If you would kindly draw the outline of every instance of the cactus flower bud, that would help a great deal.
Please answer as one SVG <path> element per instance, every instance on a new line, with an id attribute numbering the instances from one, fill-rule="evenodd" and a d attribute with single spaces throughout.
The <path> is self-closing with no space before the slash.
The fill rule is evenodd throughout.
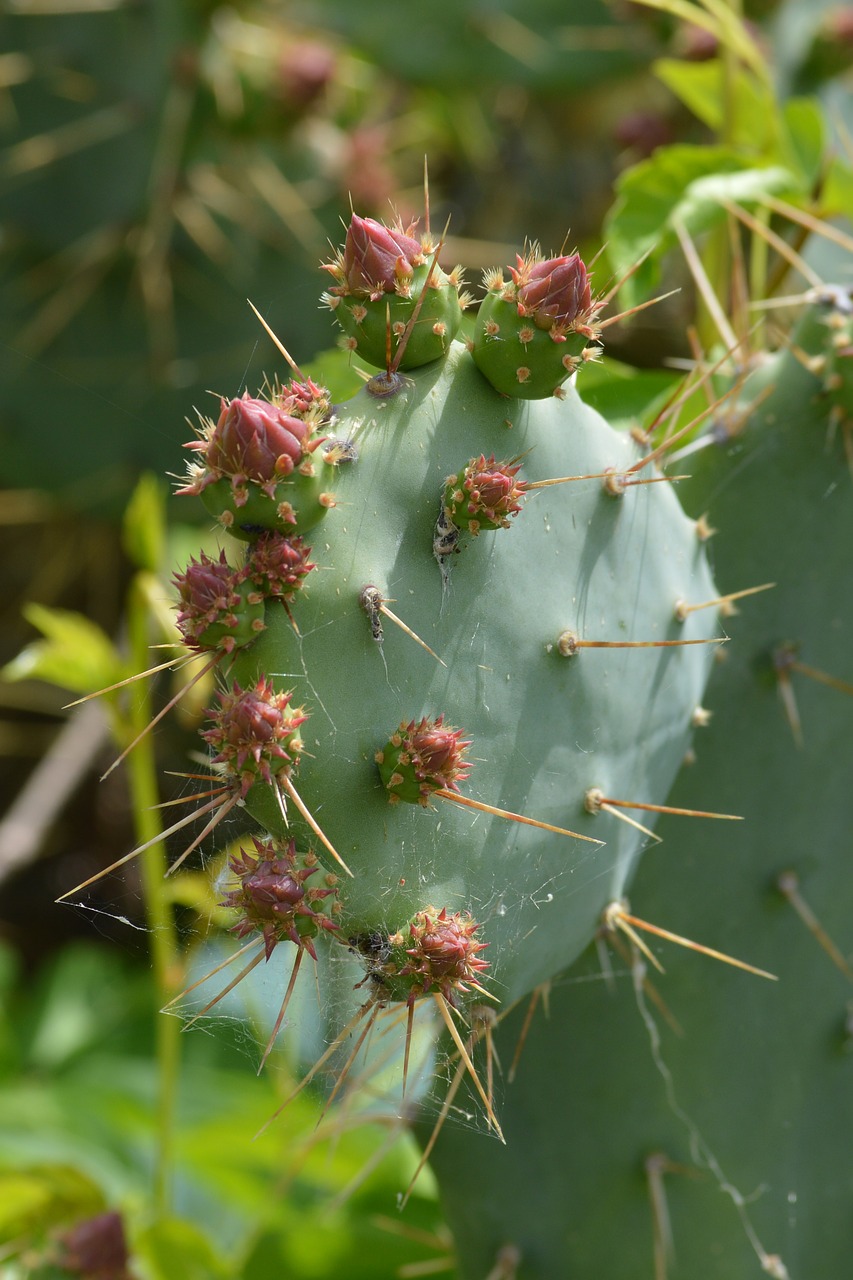
<path id="1" fill-rule="evenodd" d="M 267 598 L 280 600 L 285 604 L 292 602 L 308 573 L 317 566 L 309 560 L 311 550 L 300 537 L 288 538 L 274 532 L 268 532 L 259 537 L 252 547 L 246 563 L 246 574 L 257 591 Z"/>
<path id="2" fill-rule="evenodd" d="M 327 877 L 326 888 L 307 886 L 306 882 L 321 868 L 314 854 L 297 854 L 295 842 L 292 838 L 286 848 L 279 848 L 271 841 L 253 840 L 257 857 L 240 848 L 239 855 L 231 858 L 230 869 L 238 881 L 221 905 L 239 911 L 241 917 L 232 929 L 239 938 L 260 930 L 264 941 L 266 960 L 270 957 L 275 946 L 286 938 L 307 950 L 313 959 L 317 959 L 312 940 L 322 928 L 335 932 L 337 926 L 313 904 L 323 904 L 324 899 L 337 896 L 338 891 L 327 883 L 335 877 Z"/>
<path id="3" fill-rule="evenodd" d="M 501 269 L 486 272 L 487 295 L 480 308 L 470 349 L 475 362 L 488 381 L 503 395 L 532 399 L 561 394 L 562 383 L 585 362 L 595 358 L 601 348 L 594 346 L 601 330 L 596 318 L 605 301 L 593 299 L 587 270 L 578 254 L 543 259 L 534 245 L 525 257 L 517 256 L 515 268 L 509 268 L 511 280 L 506 282 Z"/>
<path id="4" fill-rule="evenodd" d="M 223 550 L 217 562 L 202 552 L 199 560 L 191 559 L 184 572 L 175 574 L 173 582 L 179 593 L 179 609 L 177 625 L 188 647 L 201 651 L 218 649 L 228 654 L 254 639 L 264 627 L 264 607 L 262 598 L 251 599 L 253 593 L 245 571 L 234 569 L 227 561 Z"/>
<path id="5" fill-rule="evenodd" d="M 121 1215 L 115 1211 L 103 1213 L 79 1223 L 61 1236 L 60 1241 L 61 1254 L 59 1260 L 63 1271 L 95 1280 L 130 1280 L 129 1259 Z"/>
<path id="6" fill-rule="evenodd" d="M 206 460 L 208 467 L 225 475 L 263 483 L 274 482 L 291 473 L 302 459 L 304 441 L 310 429 L 305 422 L 286 413 L 270 402 L 245 395 L 230 401 L 222 400 L 220 416 L 206 449 Z"/>
<path id="7" fill-rule="evenodd" d="M 202 731 L 202 737 L 218 751 L 212 762 L 224 764 L 229 773 L 240 778 L 243 798 L 259 778 L 269 784 L 280 774 L 293 768 L 302 749 L 302 742 L 297 729 L 309 717 L 300 709 L 287 711 L 293 694 L 289 692 L 276 693 L 272 682 L 262 678 L 254 687 L 245 690 L 235 681 L 232 688 L 217 695 L 220 705 L 207 711 L 215 727 Z"/>
<path id="8" fill-rule="evenodd" d="M 395 976 L 416 978 L 417 982 L 409 996 L 410 1004 L 417 996 L 439 992 L 453 1005 L 457 1005 L 457 993 L 469 991 L 471 982 L 478 986 L 478 976 L 489 964 L 477 955 L 487 945 L 474 938 L 479 926 L 467 912 L 449 914 L 445 908 L 438 912 L 434 906 L 416 914 L 403 938 L 402 954 L 392 953 L 388 967 L 396 969 Z"/>
<path id="9" fill-rule="evenodd" d="M 472 458 L 463 470 L 446 480 L 443 502 L 450 519 L 457 528 L 468 531 L 475 536 L 482 530 L 509 528 L 511 518 L 521 510 L 519 499 L 525 492 L 525 482 L 515 480 L 521 464 L 510 462 L 497 463 L 493 453 L 488 459 L 482 454 L 477 458 Z"/>
<path id="10" fill-rule="evenodd" d="M 401 222 L 390 228 L 373 219 L 353 214 L 343 248 L 323 267 L 333 276 L 335 284 L 323 297 L 346 335 L 342 342 L 347 350 L 356 351 L 369 363 L 379 368 L 388 366 L 389 352 L 395 370 L 415 368 L 444 356 L 461 322 L 462 309 L 471 299 L 460 290 L 462 279 L 459 267 L 445 275 L 436 261 L 437 247 L 428 233 L 420 240 L 413 238 L 414 224 L 404 229 Z"/>
<path id="11" fill-rule="evenodd" d="M 423 262 L 423 252 L 419 242 L 403 231 L 402 227 L 390 228 L 371 218 L 362 218 L 353 213 L 347 233 L 343 256 L 343 265 L 346 285 L 349 293 L 366 295 L 374 299 L 381 297 L 383 293 L 392 293 L 412 277 L 415 265 Z"/>
<path id="12" fill-rule="evenodd" d="M 463 760 L 463 754 L 471 741 L 461 741 L 463 731 L 443 726 L 443 716 L 433 720 L 424 717 L 419 723 L 402 723 L 383 749 L 376 754 L 376 759 L 383 782 L 389 792 L 389 803 L 395 803 L 401 800 L 428 806 L 430 793 L 442 789 L 458 790 L 457 781 L 467 779 L 469 767 Z"/>
<path id="13" fill-rule="evenodd" d="M 196 431 L 198 438 L 186 445 L 199 459 L 189 465 L 189 480 L 177 493 L 200 495 L 209 512 L 236 537 L 251 541 L 264 531 L 291 533 L 312 527 L 336 502 L 328 487 L 335 468 L 316 452 L 324 438 L 315 432 L 329 420 L 331 407 L 327 390 L 310 381 L 293 381 L 268 399 L 244 395 L 229 401 L 223 398 L 217 423 L 203 417 Z"/>
<path id="14" fill-rule="evenodd" d="M 509 269 L 518 288 L 517 297 L 519 314 L 531 316 L 538 328 L 549 329 L 555 326 L 569 326 L 579 318 L 583 323 L 590 311 L 592 304 L 589 280 L 585 265 L 578 254 L 529 263 L 517 257 L 518 268 Z"/>

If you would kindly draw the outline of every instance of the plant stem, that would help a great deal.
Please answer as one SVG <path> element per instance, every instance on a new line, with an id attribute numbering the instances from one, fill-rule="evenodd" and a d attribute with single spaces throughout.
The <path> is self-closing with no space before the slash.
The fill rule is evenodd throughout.
<path id="1" fill-rule="evenodd" d="M 165 845 L 158 841 L 139 856 L 155 984 L 156 1021 L 155 1025 L 158 1072 L 157 1123 L 157 1149 L 154 1176 L 154 1205 L 158 1216 L 165 1216 L 170 1208 L 175 1118 L 180 1052 L 180 1024 L 177 1018 L 160 1015 L 159 1011 L 181 986 L 181 967 L 177 936 L 170 898 L 163 879 L 168 865 Z M 141 844 L 157 836 L 163 828 L 155 806 L 159 800 L 156 765 L 151 735 L 146 735 L 128 756 L 127 765 L 137 839 Z M 144 580 L 147 575 L 140 572 L 132 582 L 128 597 L 128 630 L 132 660 L 136 670 L 145 670 L 148 665 L 148 610 Z M 143 729 L 151 719 L 151 697 L 146 687 L 143 692 L 134 693 L 127 722 L 130 741 Z"/>

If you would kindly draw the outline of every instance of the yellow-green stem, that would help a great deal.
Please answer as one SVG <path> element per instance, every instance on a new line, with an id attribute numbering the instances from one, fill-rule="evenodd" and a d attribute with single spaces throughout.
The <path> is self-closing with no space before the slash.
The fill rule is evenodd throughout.
<path id="1" fill-rule="evenodd" d="M 178 991 L 181 980 L 180 956 L 172 907 L 164 879 L 167 866 L 166 846 L 158 841 L 139 856 L 155 983 L 156 1050 L 158 1067 L 157 1140 L 154 1181 L 154 1202 L 157 1215 L 166 1216 L 170 1208 L 176 1102 L 180 1052 L 180 1025 L 178 1019 L 160 1014 L 159 1010 Z M 159 801 L 155 756 L 150 735 L 146 735 L 129 754 L 127 764 L 137 840 L 142 844 L 158 835 L 162 828 L 156 806 Z M 148 634 L 149 616 L 141 573 L 131 585 L 128 601 L 128 627 L 132 662 L 136 670 L 144 670 L 149 665 Z M 151 700 L 147 690 L 135 693 L 128 719 L 128 740 L 132 740 L 151 719 Z"/>

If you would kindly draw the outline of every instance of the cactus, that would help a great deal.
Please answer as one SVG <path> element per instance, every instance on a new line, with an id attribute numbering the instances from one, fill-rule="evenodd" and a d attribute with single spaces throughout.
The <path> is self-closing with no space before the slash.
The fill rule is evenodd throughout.
<path id="1" fill-rule="evenodd" d="M 203 458 L 183 492 L 199 492 L 229 532 L 251 541 L 288 531 L 310 540 L 317 567 L 287 611 L 271 598 L 258 637 L 235 651 L 208 739 L 217 750 L 213 761 L 269 835 L 287 841 L 291 825 L 351 875 L 340 887 L 340 934 L 363 956 L 379 1000 L 422 994 L 419 966 L 395 961 L 393 939 L 421 929 L 425 912 L 476 922 L 478 945 L 488 945 L 488 986 L 494 999 L 512 1000 L 561 969 L 587 944 L 606 902 L 624 891 L 639 855 L 644 831 L 584 805 L 591 789 L 640 804 L 662 800 L 686 747 L 718 634 L 712 609 L 678 619 L 677 601 L 715 599 L 697 524 L 683 516 L 670 486 L 632 441 L 616 436 L 569 388 L 535 401 L 506 399 L 483 378 L 465 346 L 442 338 L 443 358 L 426 362 L 395 345 L 388 366 L 348 403 L 329 407 L 315 387 L 300 411 L 301 380 L 274 394 L 270 402 L 302 417 L 302 459 L 335 471 L 322 504 L 304 509 L 296 499 L 302 463 L 276 442 L 253 472 L 242 452 L 226 467 L 221 425 L 251 400 L 235 400 L 192 450 Z M 398 298 L 408 235 L 357 218 L 333 273 L 351 282 L 355 241 L 362 275 L 380 283 L 362 307 L 382 321 L 388 293 L 410 308 L 402 330 L 418 332 L 422 295 Z M 239 734 L 221 722 L 246 697 L 269 704 L 255 745 L 244 713 Z M 378 358 L 374 327 L 365 320 L 348 328 L 345 343 Z M 389 270 L 373 265 L 368 235 L 377 237 Z M 434 289 L 456 298 L 458 281 L 443 275 Z M 293 750 L 291 702 L 305 749 Z M 563 367 L 548 375 L 543 394 L 570 373 Z M 408 629 L 381 626 L 387 615 Z M 374 963 L 378 935 L 384 960 Z M 386 608 L 398 600 L 399 619 Z"/>
<path id="2" fill-rule="evenodd" d="M 205 730 L 216 787 L 198 813 L 209 821 L 175 866 L 238 804 L 262 830 L 230 865 L 238 882 L 224 901 L 238 913 L 236 933 L 262 941 L 246 972 L 280 942 L 315 957 L 321 947 L 356 956 L 353 983 L 369 986 L 365 1009 L 408 1008 L 407 1063 L 413 1016 L 426 1000 L 475 1024 L 483 1001 L 510 1003 L 565 968 L 593 937 L 605 906 L 625 893 L 650 830 L 630 812 L 659 808 L 688 745 L 719 633 L 702 525 L 684 515 L 660 463 L 665 452 L 617 434 L 579 399 L 568 377 L 596 352 L 604 299 L 594 299 L 580 258 L 521 258 L 499 300 L 501 326 L 534 327 L 546 359 L 520 398 L 505 396 L 506 374 L 491 358 L 503 339 L 483 326 L 466 346 L 436 316 L 460 311 L 460 273 L 441 271 L 432 239 L 356 217 L 334 264 L 336 316 L 356 297 L 359 316 L 343 320 L 345 346 L 385 365 L 351 401 L 339 405 L 296 368 L 292 381 L 222 403 L 218 421 L 201 421 L 183 494 L 196 495 L 246 550 L 195 560 L 175 580 L 180 597 L 179 627 L 193 652 L 211 651 L 222 684 Z"/>

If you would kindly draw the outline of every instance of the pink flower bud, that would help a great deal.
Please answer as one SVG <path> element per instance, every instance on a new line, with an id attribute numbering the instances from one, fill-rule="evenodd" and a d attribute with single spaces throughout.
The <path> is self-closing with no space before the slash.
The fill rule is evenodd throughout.
<path id="1" fill-rule="evenodd" d="M 241 849 L 238 856 L 231 859 L 229 867 L 239 882 L 228 894 L 222 905 L 239 911 L 241 917 L 233 928 L 239 938 L 260 930 L 264 940 L 267 960 L 278 942 L 286 938 L 306 948 L 315 960 L 316 955 L 311 939 L 321 927 L 335 932 L 335 924 L 312 906 L 337 893 L 335 888 L 308 887 L 305 882 L 321 868 L 312 855 L 297 856 L 295 843 L 292 839 L 286 848 L 277 848 L 273 842 L 253 839 L 257 857 Z"/>
<path id="2" fill-rule="evenodd" d="M 529 264 L 518 258 L 518 271 L 511 271 L 518 287 L 517 298 L 520 313 L 532 316 L 537 327 L 547 329 L 557 326 L 567 326 L 588 315 L 592 307 L 589 280 L 585 265 L 578 254 L 543 260 Z"/>
<path id="3" fill-rule="evenodd" d="M 224 764 L 231 775 L 240 778 L 243 797 L 259 777 L 266 783 L 294 766 L 303 747 L 297 729 L 308 717 L 299 709 L 288 711 L 292 693 L 276 693 L 272 682 L 262 678 L 255 687 L 243 690 L 235 679 L 232 689 L 218 694 L 220 706 L 207 712 L 214 722 L 214 728 L 202 731 L 202 737 L 218 751 L 212 762 Z"/>
<path id="4" fill-rule="evenodd" d="M 302 459 L 304 441 L 310 429 L 307 423 L 286 413 L 271 402 L 245 395 L 229 402 L 222 399 L 220 417 L 210 438 L 206 453 L 207 467 L 228 476 L 238 476 L 263 483 L 273 481 L 290 474 Z"/>
<path id="5" fill-rule="evenodd" d="M 223 550 L 218 561 L 213 560 L 202 551 L 200 560 L 191 559 L 184 572 L 175 574 L 173 581 L 179 593 L 180 609 L 177 619 L 178 628 L 188 643 L 199 644 L 202 633 L 217 622 L 227 622 L 234 609 L 240 605 L 241 598 L 236 589 L 241 584 L 242 574 L 228 563 Z"/>
<path id="6" fill-rule="evenodd" d="M 297 536 L 289 539 L 275 532 L 270 532 L 259 537 L 252 547 L 246 565 L 246 571 L 249 578 L 265 596 L 291 603 L 308 573 L 317 567 L 309 558 L 311 549 L 305 545 L 303 539 Z"/>
<path id="7" fill-rule="evenodd" d="M 457 1001 L 456 992 L 469 990 L 468 983 L 478 981 L 479 975 L 490 966 L 477 955 L 487 944 L 478 941 L 475 936 L 479 926 L 468 913 L 448 914 L 446 908 L 439 912 L 432 906 L 417 914 L 409 927 L 409 945 L 406 949 L 407 961 L 400 970 L 400 976 L 413 976 L 419 979 L 422 994 L 439 990 L 454 1006 Z"/>
<path id="8" fill-rule="evenodd" d="M 371 218 L 363 219 L 353 213 L 347 234 L 343 258 L 343 269 L 348 290 L 353 293 L 377 297 L 384 293 L 394 293 L 397 283 L 413 275 L 413 263 L 423 257 L 420 243 L 403 232 L 402 228 L 392 229 Z"/>
<path id="9" fill-rule="evenodd" d="M 517 464 L 505 463 L 497 464 L 493 454 L 488 460 L 481 454 L 479 459 L 473 460 L 465 470 L 462 488 L 469 494 L 468 511 L 470 515 L 483 514 L 491 521 L 498 522 L 510 515 L 515 515 L 521 508 L 517 499 L 523 492 L 523 482 L 517 482 L 515 478 L 520 468 Z"/>

